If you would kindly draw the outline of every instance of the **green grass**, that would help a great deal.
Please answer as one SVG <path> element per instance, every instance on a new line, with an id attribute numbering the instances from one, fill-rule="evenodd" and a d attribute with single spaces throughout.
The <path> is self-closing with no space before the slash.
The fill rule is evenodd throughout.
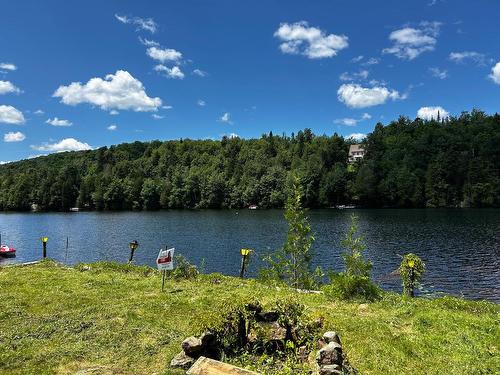
<path id="1" fill-rule="evenodd" d="M 49 262 L 30 266 L 0 268 L 0 374 L 70 374 L 82 369 L 100 366 L 100 373 L 137 374 L 183 374 L 168 367 L 171 358 L 180 351 L 180 344 L 185 337 L 200 333 L 204 326 L 220 321 L 230 307 L 256 298 L 269 305 L 279 299 L 293 298 L 306 306 L 306 312 L 312 317 L 325 316 L 325 330 L 335 330 L 339 333 L 351 364 L 364 374 L 500 374 L 500 306 L 491 303 L 467 301 L 449 297 L 432 300 L 420 299 L 408 300 L 394 294 L 385 294 L 382 300 L 362 306 L 357 303 L 327 300 L 324 295 L 300 294 L 291 290 L 264 285 L 254 280 L 245 280 L 217 275 L 203 275 L 194 281 L 167 281 L 165 293 L 161 293 L 161 274 L 144 267 L 122 266 L 104 263 L 90 264 L 90 270 L 84 267 L 66 268 Z"/>

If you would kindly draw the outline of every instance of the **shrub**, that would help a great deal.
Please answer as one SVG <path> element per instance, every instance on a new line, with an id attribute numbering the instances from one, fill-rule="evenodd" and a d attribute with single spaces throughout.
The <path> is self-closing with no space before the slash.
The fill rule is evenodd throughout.
<path id="1" fill-rule="evenodd" d="M 332 299 L 353 300 L 365 300 L 372 301 L 380 298 L 381 290 L 376 284 L 372 282 L 368 276 L 350 275 L 346 273 L 337 273 L 331 272 L 329 276 L 330 278 L 330 284 L 324 286 L 322 289 L 326 296 Z"/>
<path id="2" fill-rule="evenodd" d="M 186 258 L 181 255 L 174 255 L 174 263 L 175 267 L 169 274 L 169 278 L 180 279 L 193 279 L 195 278 L 200 274 L 196 266 L 191 264 Z"/>
<path id="3" fill-rule="evenodd" d="M 425 265 L 423 261 L 416 255 L 412 253 L 404 255 L 403 259 L 399 268 L 399 272 L 402 279 L 403 289 L 403 293 L 408 296 L 414 297 L 414 291 L 415 287 L 419 285 L 423 274 L 425 271 Z"/>

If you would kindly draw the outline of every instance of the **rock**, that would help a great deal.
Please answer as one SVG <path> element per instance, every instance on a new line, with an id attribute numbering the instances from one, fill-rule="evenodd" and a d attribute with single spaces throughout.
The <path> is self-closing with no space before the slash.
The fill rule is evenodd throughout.
<path id="1" fill-rule="evenodd" d="M 319 375 L 340 375 L 342 374 L 342 370 L 341 366 L 337 365 L 324 365 L 322 366 L 321 366 L 319 371 Z"/>
<path id="2" fill-rule="evenodd" d="M 327 344 L 331 342 L 335 342 L 341 345 L 340 339 L 337 333 L 333 331 L 328 331 L 323 334 L 323 339 Z"/>
<path id="3" fill-rule="evenodd" d="M 342 346 L 335 342 L 330 342 L 325 346 L 318 351 L 316 358 L 317 362 L 320 366 L 327 365 L 332 365 L 336 364 L 341 366 L 343 361 L 342 350 Z"/>
<path id="4" fill-rule="evenodd" d="M 182 351 L 179 353 L 171 360 L 170 365 L 172 367 L 176 367 L 181 368 L 188 369 L 194 364 L 195 360 L 195 359 L 185 354 L 184 351 Z"/>
<path id="5" fill-rule="evenodd" d="M 274 322 L 278 320 L 279 316 L 279 315 L 277 312 L 273 311 L 270 311 L 266 312 L 260 312 L 256 314 L 256 317 L 257 321 L 270 322 Z"/>
<path id="6" fill-rule="evenodd" d="M 362 303 L 364 304 L 359 304 L 358 308 L 358 312 L 362 314 L 362 313 L 366 313 L 369 307 L 368 304 Z"/>
<path id="7" fill-rule="evenodd" d="M 182 342 L 181 346 L 186 355 L 193 356 L 194 356 L 201 353 L 203 347 L 202 346 L 202 341 L 198 338 L 197 338 L 193 336 L 187 338 Z"/>

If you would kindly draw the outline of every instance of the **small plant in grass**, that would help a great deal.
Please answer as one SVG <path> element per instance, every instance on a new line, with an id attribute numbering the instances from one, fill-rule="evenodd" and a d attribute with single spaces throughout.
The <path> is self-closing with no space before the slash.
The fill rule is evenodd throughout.
<path id="1" fill-rule="evenodd" d="M 311 270 L 311 263 L 313 256 L 311 251 L 311 247 L 315 239 L 311 232 L 311 227 L 305 210 L 302 206 L 302 199 L 303 193 L 299 178 L 296 175 L 293 180 L 292 190 L 286 203 L 285 218 L 288 223 L 288 231 L 286 240 L 283 246 L 273 254 L 263 259 L 268 263 L 269 267 L 260 271 L 260 276 L 262 280 L 269 281 L 275 280 L 287 283 L 295 288 L 306 289 L 313 289 L 318 286 L 318 281 L 322 275 L 321 269 L 318 267 L 313 273 Z"/>
<path id="2" fill-rule="evenodd" d="M 414 298 L 414 290 L 420 283 L 422 276 L 425 271 L 425 265 L 423 261 L 416 255 L 412 253 L 405 254 L 399 268 L 399 272 L 402 279 L 403 290 L 403 294 Z"/>
<path id="3" fill-rule="evenodd" d="M 196 266 L 191 264 L 186 258 L 181 255 L 176 255 L 174 258 L 175 269 L 170 272 L 170 277 L 176 279 L 194 279 L 200 274 Z"/>
<path id="4" fill-rule="evenodd" d="M 323 288 L 324 292 L 331 297 L 337 299 L 359 299 L 372 300 L 377 299 L 380 295 L 380 289 L 370 280 L 370 272 L 372 268 L 372 263 L 364 258 L 362 253 L 366 248 L 362 237 L 356 236 L 358 218 L 352 214 L 350 228 L 340 243 L 346 250 L 342 253 L 342 257 L 345 263 L 345 271 L 340 273 L 330 272 L 330 284 Z"/>

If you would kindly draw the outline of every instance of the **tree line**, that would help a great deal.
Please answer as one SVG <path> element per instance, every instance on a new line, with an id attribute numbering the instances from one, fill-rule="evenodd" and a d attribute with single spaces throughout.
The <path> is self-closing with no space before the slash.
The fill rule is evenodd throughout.
<path id="1" fill-rule="evenodd" d="M 67 210 L 72 207 L 100 210 L 152 210 L 164 208 L 239 208 L 257 205 L 261 208 L 280 208 L 284 206 L 294 175 L 299 176 L 305 208 L 328 207 L 343 204 L 353 204 L 370 207 L 492 207 L 500 205 L 500 114 L 488 115 L 476 109 L 456 117 L 427 121 L 402 117 L 385 126 L 379 123 L 362 143 L 366 153 L 363 160 L 354 164 L 348 163 L 348 150 L 353 141 L 338 135 L 314 135 L 309 128 L 290 135 L 265 134 L 258 139 L 223 138 L 219 141 L 182 139 L 169 141 L 135 142 L 87 151 L 61 153 L 0 165 L 0 210 L 29 210 L 35 205 L 41 210 Z"/>

